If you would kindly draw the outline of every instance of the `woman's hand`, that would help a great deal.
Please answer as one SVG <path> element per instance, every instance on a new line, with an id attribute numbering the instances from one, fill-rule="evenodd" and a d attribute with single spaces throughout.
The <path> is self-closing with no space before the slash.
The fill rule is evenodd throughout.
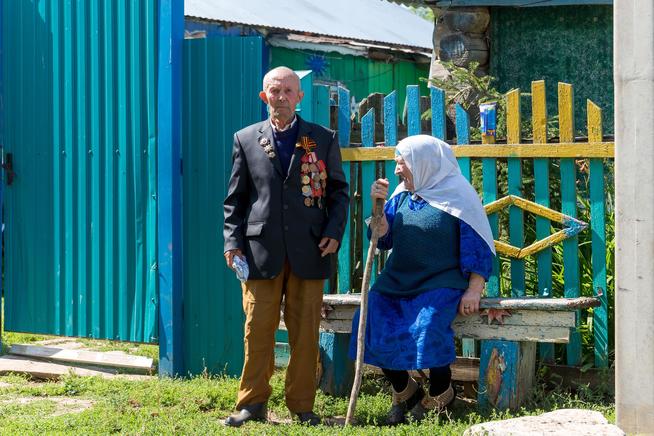
<path id="1" fill-rule="evenodd" d="M 371 195 L 370 193 L 374 205 L 377 199 L 386 200 L 388 193 L 389 181 L 386 179 L 378 179 L 371 185 Z M 381 218 L 379 222 L 378 236 L 384 236 L 388 231 L 388 223 L 386 219 L 385 213 L 381 212 Z"/>
<path id="2" fill-rule="evenodd" d="M 475 273 L 471 273 L 469 281 L 469 285 L 462 297 L 459 306 L 459 315 L 468 316 L 478 312 L 480 299 L 485 287 L 485 281 L 483 277 Z"/>
<path id="3" fill-rule="evenodd" d="M 373 203 L 377 199 L 387 200 L 386 199 L 388 195 L 389 181 L 386 179 L 378 179 L 371 185 L 371 198 L 373 199 Z"/>

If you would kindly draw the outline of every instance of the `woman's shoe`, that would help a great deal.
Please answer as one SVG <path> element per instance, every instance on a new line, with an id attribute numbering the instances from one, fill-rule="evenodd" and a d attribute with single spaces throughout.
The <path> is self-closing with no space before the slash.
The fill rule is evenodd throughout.
<path id="1" fill-rule="evenodd" d="M 390 425 L 397 425 L 406 422 L 406 414 L 416 406 L 423 398 L 425 394 L 421 386 L 411 377 L 409 377 L 408 384 L 406 388 L 401 392 L 396 392 L 392 387 L 392 406 L 387 416 L 387 423 Z"/>
<path id="2" fill-rule="evenodd" d="M 411 416 L 417 421 L 421 421 L 429 412 L 433 411 L 438 415 L 447 409 L 452 405 L 455 399 L 455 393 L 453 387 L 450 385 L 447 390 L 440 394 L 432 397 L 428 392 L 410 411 Z"/>

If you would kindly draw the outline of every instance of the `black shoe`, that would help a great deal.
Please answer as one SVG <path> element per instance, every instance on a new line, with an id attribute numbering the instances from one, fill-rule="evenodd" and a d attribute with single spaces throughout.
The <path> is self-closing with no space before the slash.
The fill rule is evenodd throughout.
<path id="1" fill-rule="evenodd" d="M 307 412 L 301 412 L 296 414 L 298 420 L 300 424 L 305 424 L 311 426 L 316 426 L 321 424 L 321 418 L 316 414 L 312 411 Z"/>
<path id="2" fill-rule="evenodd" d="M 425 394 L 424 391 L 413 378 L 409 378 L 409 382 L 405 390 L 400 393 L 398 393 L 393 390 L 393 404 L 387 416 L 387 424 L 392 426 L 400 424 L 405 422 L 407 413 L 415 407 L 423 398 Z"/>
<path id="3" fill-rule="evenodd" d="M 225 425 L 235 427 L 239 427 L 249 421 L 267 421 L 267 408 L 266 403 L 257 403 L 244 406 L 238 413 L 229 417 L 225 420 Z"/>

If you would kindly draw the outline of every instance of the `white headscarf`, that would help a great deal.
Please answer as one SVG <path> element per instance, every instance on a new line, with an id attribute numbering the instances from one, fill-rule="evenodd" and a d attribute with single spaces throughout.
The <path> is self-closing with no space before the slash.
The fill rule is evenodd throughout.
<path id="1" fill-rule="evenodd" d="M 396 146 L 396 155 L 400 155 L 413 175 L 415 194 L 423 199 L 432 206 L 464 221 L 476 231 L 484 240 L 495 255 L 494 240 L 487 216 L 477 193 L 468 181 L 463 177 L 455 157 L 449 145 L 438 139 L 428 135 L 416 135 L 405 138 Z M 391 198 L 407 190 L 403 181 L 398 186 L 392 194 Z"/>

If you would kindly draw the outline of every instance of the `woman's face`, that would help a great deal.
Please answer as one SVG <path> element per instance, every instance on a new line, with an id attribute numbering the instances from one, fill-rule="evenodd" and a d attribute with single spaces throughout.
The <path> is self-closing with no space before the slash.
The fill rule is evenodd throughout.
<path id="1" fill-rule="evenodd" d="M 396 156 L 395 159 L 396 163 L 396 167 L 394 173 L 395 175 L 399 176 L 404 183 L 407 190 L 414 193 L 415 188 L 413 179 L 413 175 L 404 160 L 401 156 Z"/>

